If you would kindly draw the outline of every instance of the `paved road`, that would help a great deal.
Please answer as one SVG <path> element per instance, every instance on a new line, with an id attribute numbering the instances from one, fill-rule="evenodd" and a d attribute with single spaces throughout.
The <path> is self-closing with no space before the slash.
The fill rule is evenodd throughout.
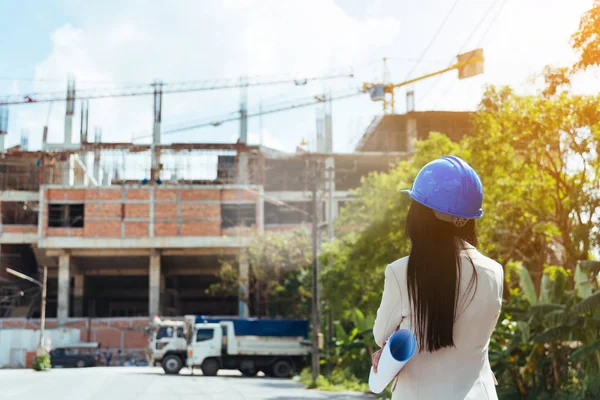
<path id="1" fill-rule="evenodd" d="M 163 374 L 162 369 L 146 367 L 122 367 L 100 368 L 56 369 L 42 373 L 29 370 L 0 370 L 0 399 L 5 400 L 22 400 L 33 399 L 56 400 L 218 400 L 293 400 L 309 399 L 330 400 L 363 400 L 371 397 L 347 393 L 331 393 L 304 389 L 303 386 L 288 380 L 273 379 L 261 377 L 247 378 L 233 374 L 214 377 L 206 377 L 199 375 L 190 376 L 189 373 L 176 376 L 167 376 Z"/>

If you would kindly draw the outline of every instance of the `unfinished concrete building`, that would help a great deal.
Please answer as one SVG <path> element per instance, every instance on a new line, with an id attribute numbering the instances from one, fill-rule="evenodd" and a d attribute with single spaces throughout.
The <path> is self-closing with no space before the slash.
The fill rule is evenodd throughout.
<path id="1" fill-rule="evenodd" d="M 337 214 L 338 208 L 351 197 L 349 190 L 358 187 L 361 177 L 372 171 L 382 171 L 407 153 L 325 154 L 311 153 L 290 154 L 242 144 L 176 144 L 155 146 L 124 143 L 84 143 L 74 148 L 51 148 L 36 153 L 11 148 L 0 163 L 2 224 L 0 234 L 2 297 L 11 299 L 0 304 L 0 317 L 35 317 L 39 316 L 39 302 L 24 282 L 11 279 L 4 271 L 7 266 L 35 277 L 43 264 L 49 267 L 47 316 L 58 319 L 59 325 L 71 317 L 110 317 L 199 314 L 214 315 L 244 315 L 244 304 L 239 304 L 237 297 L 208 297 L 204 292 L 214 282 L 222 261 L 234 261 L 256 232 L 293 229 L 311 222 L 310 207 L 311 196 L 306 172 L 314 162 L 336 167 L 332 190 L 334 207 L 323 206 L 324 212 Z M 152 172 L 153 159 L 158 160 L 159 171 Z M 248 266 L 239 265 L 241 273 L 248 273 Z M 24 296 L 13 296 L 18 291 L 24 291 Z"/>
<path id="2" fill-rule="evenodd" d="M 416 140 L 426 139 L 430 132 L 440 132 L 446 134 L 451 140 L 459 140 L 464 136 L 473 132 L 472 112 L 432 111 L 411 111 L 405 114 L 387 114 L 376 117 L 366 130 L 358 144 L 356 149 L 360 152 L 388 151 L 399 152 L 413 152 Z"/>

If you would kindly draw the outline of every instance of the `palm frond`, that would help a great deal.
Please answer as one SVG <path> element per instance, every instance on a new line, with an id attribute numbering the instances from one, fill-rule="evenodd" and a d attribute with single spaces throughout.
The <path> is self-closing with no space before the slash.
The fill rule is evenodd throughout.
<path id="1" fill-rule="evenodd" d="M 534 285 L 528 270 L 524 267 L 521 264 L 517 269 L 519 277 L 519 284 L 524 295 L 526 300 L 528 301 L 530 305 L 534 305 L 538 303 Z"/>
<path id="2" fill-rule="evenodd" d="M 583 346 L 579 348 L 570 355 L 570 359 L 573 361 L 579 361 L 591 356 L 594 355 L 595 352 L 600 351 L 600 339 L 594 342 Z"/>
<path id="3" fill-rule="evenodd" d="M 594 310 L 600 307 L 600 289 L 588 297 L 574 305 L 573 310 L 577 314 L 589 312 Z"/>
<path id="4" fill-rule="evenodd" d="M 559 338 L 568 331 L 565 327 L 561 326 L 549 328 L 534 337 L 534 342 L 541 344 L 548 343 Z"/>

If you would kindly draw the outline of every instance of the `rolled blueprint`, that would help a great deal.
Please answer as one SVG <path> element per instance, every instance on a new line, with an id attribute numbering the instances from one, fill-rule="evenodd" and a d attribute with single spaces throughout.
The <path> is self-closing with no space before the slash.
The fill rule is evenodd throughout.
<path id="1" fill-rule="evenodd" d="M 371 369 L 368 383 L 371 391 L 376 394 L 381 393 L 401 370 L 414 354 L 416 349 L 416 339 L 413 333 L 406 329 L 401 329 L 391 335 L 383 349 L 378 365 L 377 373 L 376 374 L 371 366 Z"/>

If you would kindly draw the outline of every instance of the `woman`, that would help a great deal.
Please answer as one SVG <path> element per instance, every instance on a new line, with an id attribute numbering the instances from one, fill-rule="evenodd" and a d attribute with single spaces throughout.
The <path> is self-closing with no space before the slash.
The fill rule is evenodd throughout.
<path id="1" fill-rule="evenodd" d="M 495 381 L 488 359 L 488 345 L 499 315 L 502 300 L 503 272 L 501 265 L 477 252 L 475 220 L 482 217 L 483 189 L 478 174 L 465 162 L 458 157 L 446 156 L 427 164 L 418 174 L 409 193 L 412 200 L 406 222 L 406 230 L 411 242 L 411 254 L 386 267 L 384 292 L 373 330 L 376 343 L 381 347 L 397 328 L 410 329 L 417 339 L 418 351 L 397 376 L 392 399 L 447 400 L 480 400 L 497 399 Z M 377 367 L 381 349 L 373 355 L 373 366 Z"/>

